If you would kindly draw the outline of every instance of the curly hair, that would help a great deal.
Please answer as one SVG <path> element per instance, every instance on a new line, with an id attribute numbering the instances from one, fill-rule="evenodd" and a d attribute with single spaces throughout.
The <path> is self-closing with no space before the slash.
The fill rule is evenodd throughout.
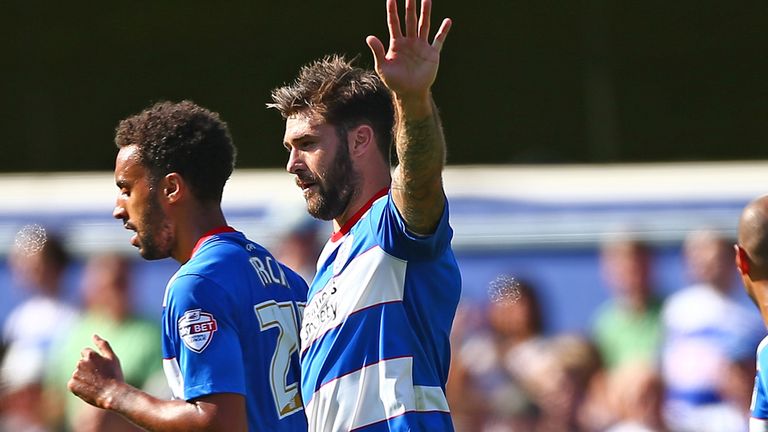
<path id="1" fill-rule="evenodd" d="M 307 110 L 319 115 L 328 123 L 335 126 L 340 137 L 344 131 L 360 124 L 367 123 L 372 127 L 377 138 L 379 149 L 387 162 L 393 137 L 394 109 L 391 94 L 375 72 L 354 66 L 354 60 L 348 60 L 340 55 L 329 55 L 303 66 L 293 83 L 274 89 L 271 93 L 272 103 L 268 103 L 266 107 L 277 109 L 284 119 Z"/>
<path id="2" fill-rule="evenodd" d="M 213 201 L 220 202 L 225 184 L 233 171 L 236 151 L 226 124 L 220 118 L 218 114 L 201 107 L 190 101 L 186 100 L 178 103 L 165 101 L 159 102 L 137 114 L 122 120 L 116 128 L 115 142 L 118 148 L 134 145 L 138 146 L 139 162 L 150 172 L 150 182 L 154 185 L 164 176 L 173 172 L 179 173 L 189 183 L 192 193 L 201 201 L 208 202 Z"/>

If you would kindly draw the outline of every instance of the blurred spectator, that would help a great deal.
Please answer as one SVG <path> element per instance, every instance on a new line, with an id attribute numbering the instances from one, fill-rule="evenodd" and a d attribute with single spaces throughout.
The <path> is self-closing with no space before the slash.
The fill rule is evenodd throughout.
<path id="1" fill-rule="evenodd" d="M 75 308 L 62 300 L 62 280 L 70 260 L 62 240 L 54 234 L 48 233 L 47 239 L 41 249 L 31 252 L 20 247 L 13 248 L 9 257 L 10 269 L 17 284 L 30 292 L 30 296 L 10 312 L 3 329 L 3 341 L 5 345 L 20 344 L 26 349 L 37 349 L 45 357 L 51 345 L 56 338 L 63 335 L 77 313 Z"/>
<path id="2" fill-rule="evenodd" d="M 665 338 L 662 356 L 662 372 L 667 388 L 665 412 L 670 427 L 682 431 L 741 431 L 732 421 L 721 418 L 731 412 L 726 404 L 722 381 L 731 364 L 753 359 L 758 344 L 763 334 L 763 325 L 757 313 L 734 298 L 735 276 L 733 269 L 734 254 L 729 241 L 718 233 L 710 230 L 699 230 L 691 233 L 684 242 L 683 251 L 687 270 L 694 284 L 684 288 L 669 297 L 663 308 L 663 318 Z"/>
<path id="3" fill-rule="evenodd" d="M 49 431 L 46 424 L 46 408 L 42 402 L 42 381 L 45 367 L 42 351 L 30 345 L 14 342 L 7 350 L 0 365 L 0 432 L 44 432 Z"/>
<path id="4" fill-rule="evenodd" d="M 621 237 L 603 244 L 600 257 L 602 274 L 612 297 L 597 310 L 593 324 L 593 339 L 607 368 L 611 369 L 619 366 L 625 362 L 638 360 L 655 361 L 659 352 L 661 340 L 661 322 L 660 318 L 661 300 L 657 297 L 651 284 L 650 259 L 650 251 L 645 243 L 635 239 Z"/>
<path id="5" fill-rule="evenodd" d="M 612 425 L 605 430 L 605 432 L 668 432 L 663 416 L 662 407 L 664 395 L 664 389 L 661 377 L 656 366 L 644 361 L 627 362 L 609 373 L 607 379 L 607 403 L 605 408 L 610 408 L 616 418 Z"/>
<path id="6" fill-rule="evenodd" d="M 323 225 L 320 221 L 307 217 L 299 222 L 278 240 L 275 249 L 275 257 L 280 261 L 299 274 L 308 284 L 312 282 L 316 271 L 317 260 L 324 244 L 320 241 L 321 229 Z"/>
<path id="7" fill-rule="evenodd" d="M 755 383 L 755 366 L 754 357 L 748 360 L 743 358 L 736 359 L 732 358 L 725 359 L 726 362 L 719 374 L 717 382 L 718 386 L 718 391 L 722 398 L 721 402 L 706 404 L 696 409 L 696 414 L 705 420 L 699 422 L 695 430 L 699 432 L 720 432 L 724 431 L 747 432 L 749 427 L 751 393 Z M 689 426 L 685 425 L 678 429 L 684 431 L 694 430 Z"/>
<path id="8" fill-rule="evenodd" d="M 728 417 L 734 419 L 733 424 L 744 426 L 737 430 L 747 430 L 752 394 L 755 385 L 756 365 L 754 356 L 749 359 L 739 356 L 738 360 L 730 357 L 724 372 L 721 376 L 719 383 L 719 388 L 725 403 L 725 410 L 730 413 Z"/>
<path id="9" fill-rule="evenodd" d="M 66 385 L 79 358 L 82 347 L 92 345 L 92 334 L 98 334 L 108 340 L 119 357 L 126 382 L 138 388 L 145 388 L 152 378 L 161 374 L 160 330 L 156 324 L 133 315 L 130 285 L 130 265 L 126 258 L 115 255 L 98 255 L 89 259 L 85 267 L 81 287 L 85 309 L 61 344 L 54 347 L 46 384 L 47 392 L 54 405 L 63 408 L 68 430 L 80 432 L 89 431 L 133 431 L 140 430 L 118 415 L 103 410 L 93 409 L 68 391 Z"/>
<path id="10" fill-rule="evenodd" d="M 3 343 L 8 349 L 3 359 L 0 374 L 0 404 L 2 415 L 0 431 L 46 431 L 46 418 L 48 411 L 43 399 L 42 382 L 51 347 L 57 339 L 65 335 L 76 316 L 76 309 L 61 299 L 63 277 L 69 263 L 69 256 L 61 239 L 49 232 L 44 244 L 17 245 L 10 251 L 9 266 L 15 283 L 28 292 L 28 297 L 11 311 L 4 325 L 2 335 Z"/>
<path id="11" fill-rule="evenodd" d="M 457 348 L 451 367 L 451 376 L 448 382 L 448 396 L 457 431 L 492 431 L 496 432 L 531 430 L 538 415 L 538 409 L 520 383 L 530 371 L 528 359 L 544 349 L 545 340 L 542 335 L 542 322 L 541 311 L 536 293 L 528 283 L 518 281 L 519 298 L 515 301 L 490 302 L 487 312 L 487 326 L 478 332 L 467 335 Z M 463 318 L 472 319 L 459 312 L 455 326 L 458 332 L 462 331 Z"/>
<path id="12" fill-rule="evenodd" d="M 600 376 L 602 365 L 599 355 L 595 347 L 587 338 L 571 334 L 563 334 L 552 337 L 536 355 L 518 358 L 516 364 L 519 369 L 528 369 L 526 375 L 522 380 L 523 385 L 540 411 L 534 427 L 519 431 L 552 432 L 588 432 L 601 430 L 603 419 L 595 416 L 594 412 L 583 414 L 588 402 L 588 392 L 594 379 Z"/>

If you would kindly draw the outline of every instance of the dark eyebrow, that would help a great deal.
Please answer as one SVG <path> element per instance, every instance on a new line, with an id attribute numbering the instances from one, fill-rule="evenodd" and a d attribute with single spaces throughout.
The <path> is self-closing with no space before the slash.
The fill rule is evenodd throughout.
<path id="1" fill-rule="evenodd" d="M 308 139 L 315 139 L 319 137 L 319 135 L 310 133 L 305 133 L 286 141 L 284 141 L 284 145 L 287 146 L 291 144 L 291 143 L 295 143 L 307 140 Z"/>
<path id="2" fill-rule="evenodd" d="M 300 143 L 307 140 L 309 138 L 313 138 L 317 137 L 314 135 L 308 134 L 304 134 L 290 140 L 284 141 L 283 144 L 284 148 L 290 151 L 292 146 Z"/>

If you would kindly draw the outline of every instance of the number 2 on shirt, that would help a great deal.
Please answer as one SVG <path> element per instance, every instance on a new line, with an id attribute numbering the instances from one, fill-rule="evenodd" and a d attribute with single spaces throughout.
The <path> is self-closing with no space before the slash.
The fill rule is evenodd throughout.
<path id="1" fill-rule="evenodd" d="M 259 321 L 261 332 L 273 328 L 277 328 L 279 332 L 276 348 L 272 356 L 270 371 L 270 382 L 273 396 L 279 418 L 283 418 L 303 409 L 297 382 L 288 384 L 287 379 L 291 365 L 291 358 L 294 352 L 297 352 L 299 345 L 296 313 L 292 302 L 277 302 L 270 300 L 254 306 L 254 311 Z"/>

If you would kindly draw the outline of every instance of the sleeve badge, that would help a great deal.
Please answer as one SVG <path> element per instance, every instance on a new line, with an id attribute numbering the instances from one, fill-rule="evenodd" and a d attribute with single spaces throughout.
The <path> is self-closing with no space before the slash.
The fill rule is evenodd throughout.
<path id="1" fill-rule="evenodd" d="M 185 312 L 178 321 L 178 328 L 179 334 L 185 346 L 194 352 L 199 353 L 205 350 L 210 343 L 217 328 L 217 321 L 211 313 L 204 312 L 200 309 L 193 309 Z"/>

